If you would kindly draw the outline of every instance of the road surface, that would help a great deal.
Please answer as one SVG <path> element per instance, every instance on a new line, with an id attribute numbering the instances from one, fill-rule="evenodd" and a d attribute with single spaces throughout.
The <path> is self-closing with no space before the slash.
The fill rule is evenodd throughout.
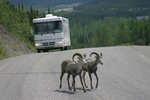
<path id="1" fill-rule="evenodd" d="M 28 54 L 26 55 L 10 58 L 0 61 L 0 100 L 150 100 L 150 47 L 146 46 L 125 46 L 123 47 L 108 47 L 94 48 L 80 49 L 64 51 L 57 52 L 39 53 Z M 88 58 L 90 58 L 90 53 L 94 51 L 99 53 L 102 52 L 103 56 L 104 65 L 98 65 L 98 69 L 97 73 L 99 78 L 99 85 L 97 89 L 90 89 L 90 83 L 89 78 L 87 73 L 86 76 L 86 82 L 89 87 L 86 93 L 83 92 L 82 87 L 80 83 L 79 77 L 76 77 L 76 92 L 69 90 L 66 79 L 67 75 L 64 75 L 63 80 L 62 89 L 59 89 L 60 76 L 61 68 L 60 66 L 62 61 L 66 59 L 71 59 L 72 55 L 76 52 L 82 53 L 86 53 Z M 95 86 L 95 77 L 92 73 L 94 88 Z M 92 55 L 91 59 L 95 59 L 95 55 Z"/>

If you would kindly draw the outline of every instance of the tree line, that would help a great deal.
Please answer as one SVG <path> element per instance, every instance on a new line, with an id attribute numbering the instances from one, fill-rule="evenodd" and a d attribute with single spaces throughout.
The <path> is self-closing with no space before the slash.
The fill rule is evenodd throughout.
<path id="1" fill-rule="evenodd" d="M 93 18 L 96 19 L 100 19 L 98 18 L 104 19 L 106 17 L 113 17 L 111 16 L 120 17 L 134 17 L 144 15 L 142 16 L 146 15 L 150 15 L 150 4 L 149 6 L 150 2 L 149 0 L 95 0 L 92 2 L 84 3 L 79 5 L 79 6 L 74 7 L 75 11 L 80 12 L 78 13 L 83 13 L 84 11 L 84 15 L 85 15 L 90 18 L 92 17 L 93 20 Z"/>
<path id="2" fill-rule="evenodd" d="M 108 46 L 125 45 L 150 45 L 150 19 L 144 19 L 140 20 L 136 19 L 136 16 L 144 16 L 148 15 L 149 17 L 150 13 L 148 11 L 150 10 L 150 6 L 148 5 L 150 1 L 146 0 L 119 0 L 121 1 L 115 0 L 96 0 L 93 2 L 85 3 L 78 6 L 74 7 L 74 12 L 69 13 L 65 12 L 60 12 L 55 14 L 61 15 L 66 17 L 70 20 L 71 38 L 71 44 L 72 42 L 71 48 L 78 48 L 99 47 Z"/>
<path id="3" fill-rule="evenodd" d="M 88 20 L 87 21 L 88 24 L 87 25 L 83 25 L 81 22 L 77 22 L 72 25 L 71 28 L 71 32 L 72 48 L 80 48 L 99 47 L 109 46 L 124 45 L 150 45 L 150 20 L 145 21 L 132 18 L 125 18 L 121 17 L 117 18 L 118 17 L 113 17 L 108 19 L 102 20 L 98 20 L 88 23 Z"/>

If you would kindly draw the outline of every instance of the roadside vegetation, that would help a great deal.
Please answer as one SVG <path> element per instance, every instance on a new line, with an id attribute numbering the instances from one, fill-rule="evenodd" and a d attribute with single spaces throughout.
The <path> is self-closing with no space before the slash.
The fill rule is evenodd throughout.
<path id="1" fill-rule="evenodd" d="M 9 56 L 9 55 L 5 49 L 1 48 L 0 49 L 0 60 L 5 59 L 3 58 L 8 58 Z"/>
<path id="2" fill-rule="evenodd" d="M 27 11 L 23 8 L 23 4 L 18 4 L 18 6 L 16 7 L 8 2 L 7 0 L 2 0 L 4 1 L 0 1 L 0 24 L 2 25 L 16 37 L 21 41 L 27 45 L 30 49 L 34 50 L 33 37 L 30 32 L 31 28 L 29 17 Z"/>
<path id="3" fill-rule="evenodd" d="M 39 13 L 35 10 L 34 10 L 30 12 L 28 12 L 24 9 L 23 4 L 19 3 L 17 6 L 9 3 L 7 0 L 1 0 L 0 3 L 0 25 L 1 25 L 7 29 L 12 35 L 16 37 L 21 41 L 30 49 L 33 51 L 36 51 L 34 47 L 33 35 L 31 35 L 30 31 L 32 27 L 30 20 L 30 18 L 34 17 L 35 15 L 34 14 Z M 8 51 L 7 53 L 7 49 L 3 48 L 2 45 L 7 45 L 3 42 L 6 42 L 2 40 L 0 42 L 0 59 L 8 58 L 9 56 Z M 17 45 L 13 44 L 14 50 L 15 51 L 17 51 Z M 6 34 L 5 32 L 2 34 Z M 0 31 L 2 32 L 1 29 Z M 32 14 L 30 13 L 34 13 Z M 29 15 L 33 15 L 31 16 Z M 2 36 L 1 38 L 3 38 Z"/>

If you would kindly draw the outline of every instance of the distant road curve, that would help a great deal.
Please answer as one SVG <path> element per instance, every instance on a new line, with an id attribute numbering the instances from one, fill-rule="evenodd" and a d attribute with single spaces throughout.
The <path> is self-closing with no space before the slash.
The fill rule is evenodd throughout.
<path id="1" fill-rule="evenodd" d="M 64 51 L 57 52 L 39 53 L 28 54 L 26 55 L 10 58 L 0 61 L 0 100 L 150 100 L 150 47 L 146 46 L 124 46 L 122 47 L 108 47 L 94 48 L 80 49 Z M 86 53 L 88 58 L 90 58 L 89 54 L 94 51 L 99 53 L 102 52 L 103 56 L 104 65 L 98 65 L 98 71 L 97 71 L 99 78 L 99 85 L 97 89 L 92 89 L 88 88 L 86 93 L 83 92 L 82 87 L 79 80 L 79 77 L 76 77 L 76 88 L 77 88 L 76 92 L 69 90 L 66 79 L 66 74 L 63 79 L 62 89 L 59 89 L 59 82 L 61 68 L 60 65 L 63 60 L 67 59 L 71 59 L 72 54 L 76 52 L 82 53 Z M 90 83 L 88 75 L 87 73 L 86 77 L 88 87 Z M 95 78 L 92 74 L 93 80 L 93 84 L 95 88 Z M 95 59 L 95 55 L 92 55 L 91 59 Z"/>

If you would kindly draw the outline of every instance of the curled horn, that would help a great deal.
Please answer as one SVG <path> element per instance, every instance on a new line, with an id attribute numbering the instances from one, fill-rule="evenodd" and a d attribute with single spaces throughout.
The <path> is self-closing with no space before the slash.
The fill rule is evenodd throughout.
<path id="1" fill-rule="evenodd" d="M 92 54 L 94 54 L 99 57 L 99 54 L 95 52 L 93 52 L 90 54 L 90 58 Z"/>
<path id="2" fill-rule="evenodd" d="M 76 56 L 79 56 L 81 59 L 82 55 L 79 53 L 75 53 L 72 57 L 73 62 L 74 60 L 75 55 Z"/>

